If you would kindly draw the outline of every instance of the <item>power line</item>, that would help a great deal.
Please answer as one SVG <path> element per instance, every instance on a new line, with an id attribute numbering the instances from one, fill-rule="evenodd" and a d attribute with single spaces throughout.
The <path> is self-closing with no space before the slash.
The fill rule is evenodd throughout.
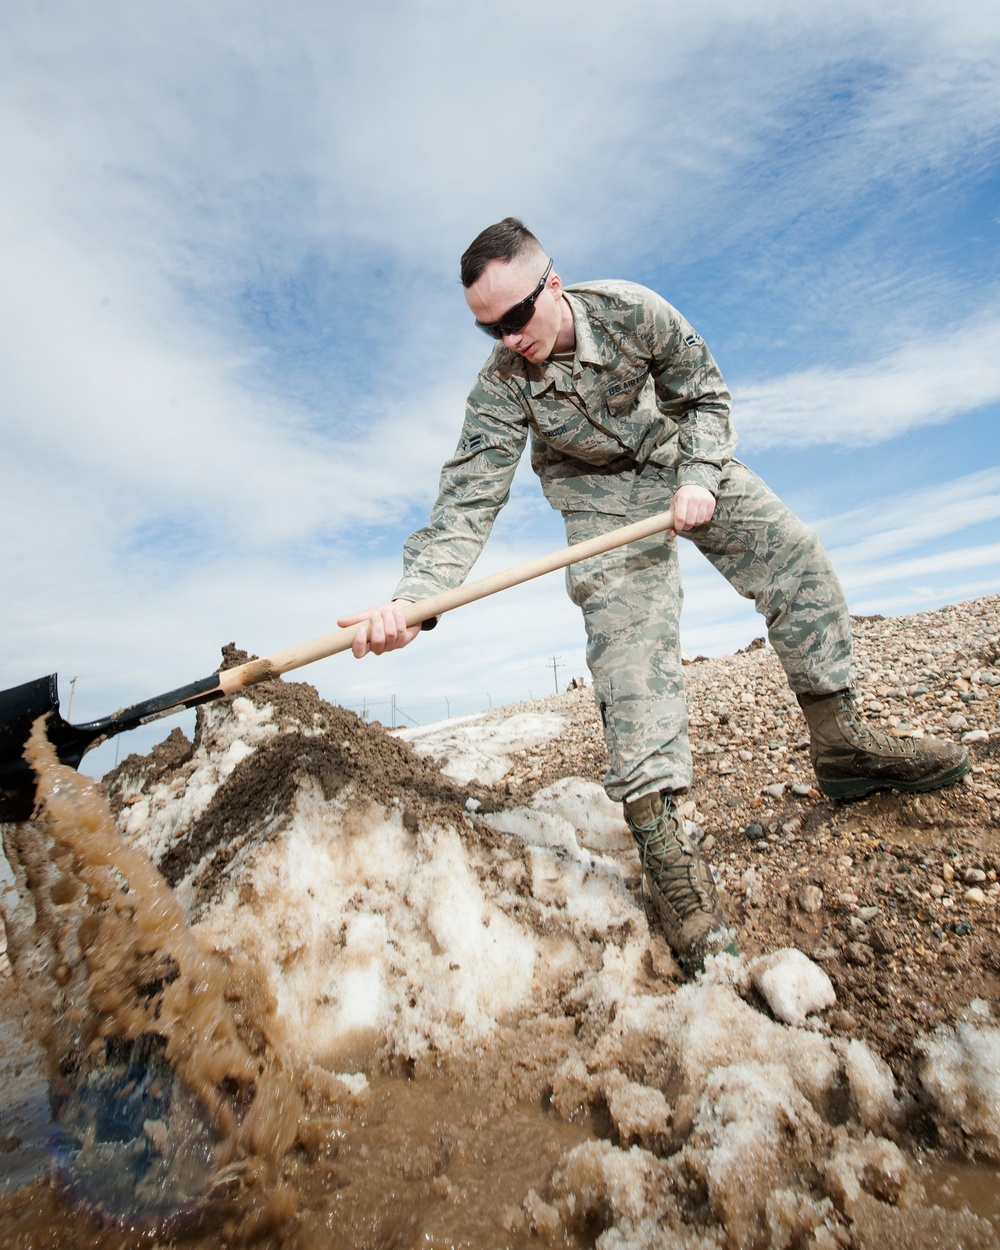
<path id="1" fill-rule="evenodd" d="M 553 671 L 555 692 L 556 694 L 560 694 L 559 688 L 557 672 L 558 667 L 563 667 L 564 665 L 558 657 L 554 656 L 550 660 Z"/>

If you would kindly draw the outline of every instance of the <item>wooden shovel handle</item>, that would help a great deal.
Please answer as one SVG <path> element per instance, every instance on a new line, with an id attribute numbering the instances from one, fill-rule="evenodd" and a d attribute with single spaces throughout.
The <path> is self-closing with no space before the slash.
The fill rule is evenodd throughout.
<path id="1" fill-rule="evenodd" d="M 436 616 L 585 559 L 669 529 L 673 523 L 672 509 L 638 522 L 616 528 L 603 534 L 419 601 L 408 603 L 403 610 L 406 625 L 415 625 Z M 360 624 L 338 629 L 309 641 L 223 672 L 219 676 L 219 685 L 224 694 L 229 694 L 326 657 L 350 649 Z"/>

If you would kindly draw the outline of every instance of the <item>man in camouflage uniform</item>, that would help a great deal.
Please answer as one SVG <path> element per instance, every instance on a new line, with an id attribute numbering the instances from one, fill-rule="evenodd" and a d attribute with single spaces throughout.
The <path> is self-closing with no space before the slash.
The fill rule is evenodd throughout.
<path id="1" fill-rule="evenodd" d="M 404 575 L 390 602 L 339 622 L 362 625 L 353 644 L 356 656 L 395 649 L 412 641 L 421 627 L 406 627 L 399 604 L 459 585 L 467 576 L 507 498 L 519 457 L 530 440 L 531 462 L 549 502 L 563 513 L 571 544 L 673 507 L 673 530 L 580 562 L 567 570 L 569 594 L 584 612 L 588 657 L 608 746 L 607 793 L 623 805 L 642 857 L 644 881 L 669 941 L 688 970 L 700 968 L 706 955 L 736 948 L 723 917 L 710 870 L 686 837 L 672 801 L 692 780 L 679 636 L 682 595 L 674 535 L 687 536 L 766 619 L 769 637 L 810 725 L 813 761 L 821 787 L 830 795 L 853 795 L 891 787 L 921 791 L 949 783 L 968 770 L 967 755 L 952 742 L 892 738 L 860 722 L 851 699 L 852 645 L 848 611 L 840 584 L 816 535 L 788 511 L 757 476 L 736 459 L 729 393 L 705 342 L 678 312 L 652 290 L 619 280 L 564 287 L 543 249 L 517 219 L 508 218 L 480 233 L 461 260 L 466 300 L 481 328 L 499 341 L 471 390 L 458 449 L 445 465 L 430 521 L 404 544 Z"/>

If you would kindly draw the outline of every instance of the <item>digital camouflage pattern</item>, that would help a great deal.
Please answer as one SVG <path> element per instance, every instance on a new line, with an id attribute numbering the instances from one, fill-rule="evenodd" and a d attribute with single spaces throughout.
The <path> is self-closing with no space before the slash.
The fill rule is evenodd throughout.
<path id="1" fill-rule="evenodd" d="M 563 512 L 570 543 L 667 509 L 678 486 L 695 482 L 717 495 L 713 521 L 686 534 L 767 620 L 769 637 L 797 693 L 840 690 L 850 683 L 851 643 L 848 613 L 838 580 L 816 535 L 793 516 L 753 473 L 736 460 L 729 393 L 705 342 L 670 304 L 645 287 L 625 282 L 601 282 L 565 288 L 574 318 L 576 349 L 571 368 L 552 360 L 533 364 L 499 344 L 483 367 L 470 394 L 458 449 L 443 467 L 439 493 L 428 524 L 410 537 L 404 546 L 404 576 L 393 597 L 419 599 L 464 581 L 509 494 L 517 462 L 530 438 L 531 462 L 551 505 Z M 675 543 L 657 535 L 567 569 L 569 594 L 585 613 L 589 662 L 606 730 L 610 761 L 606 785 L 612 798 L 636 797 L 653 789 L 689 786 L 691 766 L 679 641 L 681 590 Z"/>
<path id="2" fill-rule="evenodd" d="M 691 760 L 679 636 L 679 619 L 682 596 L 675 540 L 656 535 L 568 567 L 566 576 L 570 595 L 583 611 L 587 630 L 587 657 L 607 739 L 610 766 L 604 782 L 611 798 L 635 797 L 655 789 L 683 789 L 691 784 Z M 840 583 L 817 536 L 782 504 L 758 477 L 734 459 L 725 467 L 718 488 L 716 511 L 709 524 L 684 533 L 742 595 L 752 599 L 767 623 L 769 638 L 796 692 L 826 693 L 850 685 L 852 646 L 849 617 Z M 675 487 L 675 471 L 652 468 L 638 474 L 626 523 L 651 515 L 668 506 Z M 622 518 L 581 511 L 565 516 L 569 542 L 583 541 L 622 523 Z"/>
<path id="3" fill-rule="evenodd" d="M 566 288 L 576 330 L 576 349 L 572 376 L 551 361 L 532 364 L 499 344 L 484 365 L 467 400 L 465 419 L 456 453 L 443 467 L 439 494 L 428 525 L 411 536 L 404 547 L 404 576 L 394 596 L 415 599 L 461 584 L 482 549 L 499 509 L 506 503 L 517 464 L 530 437 L 532 466 L 551 505 L 562 511 L 592 510 L 621 518 L 628 510 L 634 476 L 647 462 L 678 469 L 680 483 L 695 482 L 715 492 L 723 467 L 735 452 L 736 440 L 729 418 L 730 396 L 717 366 L 702 339 L 673 307 L 649 289 L 627 282 L 604 282 Z"/>

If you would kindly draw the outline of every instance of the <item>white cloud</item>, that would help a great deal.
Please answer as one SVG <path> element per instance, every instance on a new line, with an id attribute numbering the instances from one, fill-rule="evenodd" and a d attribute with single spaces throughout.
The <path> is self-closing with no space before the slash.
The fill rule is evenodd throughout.
<path id="1" fill-rule="evenodd" d="M 203 675 L 230 637 L 262 653 L 300 642 L 393 587 L 399 562 L 384 551 L 430 501 L 484 343 L 471 334 L 454 273 L 457 254 L 482 223 L 514 210 L 559 247 L 569 277 L 628 272 L 636 255 L 698 265 L 726 239 L 754 249 L 809 212 L 850 214 L 875 173 L 905 183 L 915 169 L 981 159 L 998 137 L 997 79 L 981 72 L 997 44 L 997 15 L 978 4 L 883 6 L 786 1 L 760 8 L 739 1 L 513 4 L 501 11 L 464 2 L 157 5 L 70 3 L 6 8 L 0 19 L 0 267 L 0 396 L 4 655 L 0 679 L 9 685 L 55 668 L 80 677 L 74 718 L 90 716 Z M 924 336 L 855 370 L 816 369 L 739 389 L 737 421 L 748 445 L 873 441 L 957 416 L 999 396 L 995 319 L 981 318 L 935 342 Z M 442 691 L 516 697 L 546 688 L 548 657 L 563 653 L 567 676 L 582 668 L 582 629 L 556 578 L 472 609 L 402 656 L 356 665 L 346 657 L 315 668 L 323 692 L 348 702 Z M 365 357 L 365 384 L 334 366 L 342 412 L 294 401 L 265 335 L 248 330 L 241 298 L 247 287 L 301 274 L 318 255 L 335 276 L 368 252 L 358 281 L 335 296 L 354 338 L 331 342 L 330 352 Z M 561 545 L 560 525 L 522 480 L 483 560 L 483 572 Z M 740 645 L 760 630 L 730 590 L 693 574 L 685 630 L 691 649 Z M 940 575 L 921 562 L 934 531 L 910 532 L 886 514 L 845 519 L 845 526 L 884 523 L 897 542 L 843 553 L 862 587 L 902 553 L 922 585 Z M 826 93 L 840 79 L 850 102 Z"/>
<path id="2" fill-rule="evenodd" d="M 822 444 L 869 445 L 893 438 L 912 428 L 943 423 L 1000 399 L 1000 317 L 994 315 L 907 344 L 886 357 L 852 368 L 840 369 L 818 366 L 766 382 L 734 385 L 735 413 L 743 441 L 750 447 L 802 447 Z"/>

